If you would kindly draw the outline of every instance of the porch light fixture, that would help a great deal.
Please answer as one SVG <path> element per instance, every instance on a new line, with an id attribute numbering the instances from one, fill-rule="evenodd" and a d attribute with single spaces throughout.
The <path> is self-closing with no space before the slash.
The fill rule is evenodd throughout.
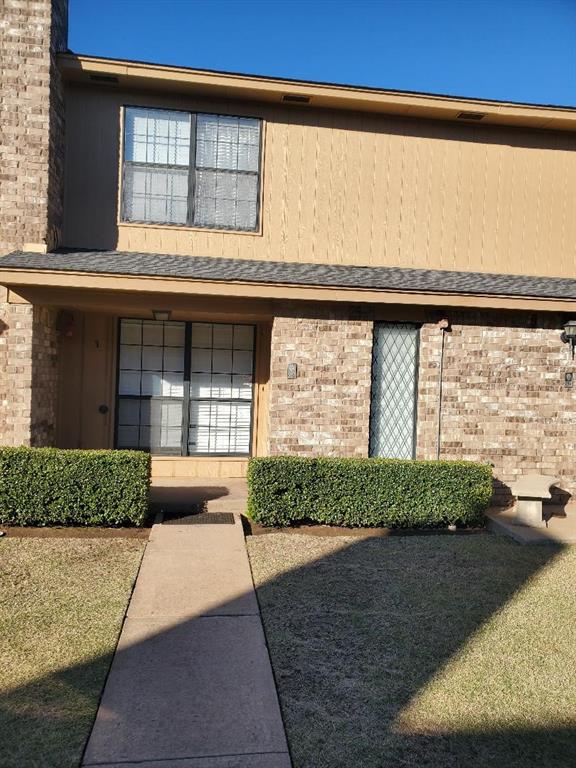
<path id="1" fill-rule="evenodd" d="M 61 336 L 68 337 L 72 337 L 74 328 L 74 316 L 70 311 L 62 310 L 58 312 L 56 320 L 56 330 Z"/>
<path id="2" fill-rule="evenodd" d="M 571 349 L 572 359 L 574 359 L 574 353 L 576 345 L 576 319 L 570 319 L 564 323 L 563 330 L 561 336 L 561 340 L 565 343 L 569 343 Z"/>
<path id="3" fill-rule="evenodd" d="M 164 310 L 152 309 L 152 313 L 154 320 L 159 321 L 169 321 L 171 316 L 171 310 Z"/>

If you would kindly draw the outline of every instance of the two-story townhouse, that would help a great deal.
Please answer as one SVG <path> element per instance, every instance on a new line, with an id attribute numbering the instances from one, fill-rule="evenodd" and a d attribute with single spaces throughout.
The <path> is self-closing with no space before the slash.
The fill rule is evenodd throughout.
<path id="1" fill-rule="evenodd" d="M 92 448 L 136 448 L 152 452 L 155 477 L 240 477 L 251 455 L 283 454 L 471 459 L 493 462 L 500 496 L 519 473 L 529 470 L 558 475 L 569 492 L 576 488 L 576 403 L 572 346 L 561 337 L 565 324 L 576 317 L 576 216 L 576 110 L 212 72 L 67 53 L 65 0 L 38 0 L 33 3 L 6 3 L 3 43 L 1 239 L 0 282 L 4 287 L 0 344 L 0 438 L 3 443 Z"/>

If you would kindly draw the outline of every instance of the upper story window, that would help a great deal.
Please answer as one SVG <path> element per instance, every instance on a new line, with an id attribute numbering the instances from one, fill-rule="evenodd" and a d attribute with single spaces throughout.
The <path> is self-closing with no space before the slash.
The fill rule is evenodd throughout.
<path id="1" fill-rule="evenodd" d="M 124 160 L 121 219 L 126 221 L 249 231 L 257 230 L 260 168 L 260 137 L 261 121 L 257 119 L 156 109 L 127 107 L 125 111 Z"/>

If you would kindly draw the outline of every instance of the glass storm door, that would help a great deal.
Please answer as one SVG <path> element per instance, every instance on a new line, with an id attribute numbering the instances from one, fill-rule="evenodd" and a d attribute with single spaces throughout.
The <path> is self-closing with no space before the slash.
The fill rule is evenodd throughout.
<path id="1" fill-rule="evenodd" d="M 188 430 L 188 454 L 246 455 L 250 454 L 253 388 L 254 348 L 255 327 L 250 325 L 226 324 L 192 323 L 191 332 L 189 423 Z"/>
<path id="2" fill-rule="evenodd" d="M 190 455 L 249 455 L 251 447 L 255 327 L 251 325 L 138 320 L 122 319 L 120 323 L 116 443 L 117 448 L 143 449 L 159 454 Z"/>
<path id="3" fill-rule="evenodd" d="M 118 448 L 144 449 L 156 453 L 181 454 L 184 393 L 185 342 L 186 332 L 185 323 L 123 319 L 120 323 L 120 336 L 116 444 Z"/>
<path id="4" fill-rule="evenodd" d="M 370 432 L 370 456 L 409 459 L 414 458 L 415 442 L 416 393 L 419 330 L 417 326 L 405 323 L 375 323 L 374 330 Z"/>

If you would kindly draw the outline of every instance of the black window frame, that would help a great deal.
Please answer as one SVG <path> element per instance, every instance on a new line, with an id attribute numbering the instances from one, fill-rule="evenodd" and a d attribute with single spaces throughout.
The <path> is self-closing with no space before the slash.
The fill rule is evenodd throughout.
<path id="1" fill-rule="evenodd" d="M 137 450 L 156 456 L 170 456 L 184 458 L 250 458 L 253 453 L 254 429 L 255 425 L 256 379 L 259 327 L 256 323 L 216 322 L 205 320 L 179 321 L 185 325 L 183 388 L 183 397 L 128 395 L 120 395 L 120 373 L 121 329 L 123 320 L 133 320 L 146 321 L 150 318 L 134 317 L 117 317 L 115 395 L 114 431 L 113 444 L 115 450 Z M 215 398 L 190 398 L 191 370 L 191 358 L 192 324 L 204 322 L 213 325 L 243 325 L 251 327 L 253 332 L 252 365 L 251 375 L 252 381 L 252 396 L 250 400 L 250 426 L 248 452 L 202 452 L 190 453 L 188 448 L 190 419 L 190 401 L 209 401 Z M 119 403 L 121 399 L 146 400 L 166 400 L 171 402 L 180 401 L 182 405 L 181 441 L 179 450 L 170 448 L 118 447 Z M 222 398 L 218 402 L 248 402 L 247 399 Z"/>
<path id="2" fill-rule="evenodd" d="M 119 219 L 121 223 L 209 230 L 227 232 L 251 233 L 256 234 L 260 233 L 261 200 L 263 140 L 263 120 L 260 116 L 198 111 L 159 107 L 153 107 L 137 104 L 123 104 L 121 168 L 120 202 Z M 134 167 L 148 167 L 152 164 L 161 169 L 181 170 L 187 167 L 188 173 L 187 217 L 185 223 L 133 219 L 125 218 L 125 170 L 127 165 Z M 126 160 L 126 113 L 127 109 L 141 109 L 149 111 L 168 112 L 190 115 L 190 145 L 188 166 L 159 163 L 155 164 Z M 255 227 L 249 229 L 232 226 L 220 226 L 199 224 L 194 222 L 195 210 L 196 174 L 198 170 L 256 176 L 257 183 Z M 196 120 L 198 115 L 256 120 L 259 124 L 258 171 L 245 171 L 202 166 L 198 167 L 196 163 L 197 146 L 196 131 Z"/>

